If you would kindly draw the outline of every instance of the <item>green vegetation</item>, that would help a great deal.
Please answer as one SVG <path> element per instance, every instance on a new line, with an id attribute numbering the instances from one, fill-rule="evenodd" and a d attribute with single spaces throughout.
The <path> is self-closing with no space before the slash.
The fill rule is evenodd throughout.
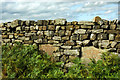
<path id="1" fill-rule="evenodd" d="M 77 64 L 72 67 L 68 68 L 68 73 L 64 74 L 64 73 L 60 65 L 64 62 L 55 62 L 50 59 L 53 57 L 48 56 L 47 53 L 46 53 L 42 51 L 38 51 L 38 50 L 37 46 L 30 45 L 28 46 L 21 45 L 20 43 L 17 43 L 17 45 L 13 47 L 9 46 L 10 45 L 4 46 L 2 46 L 2 68 L 3 78 L 120 78 L 120 58 L 117 57 L 117 55 L 112 54 L 112 56 L 109 55 L 110 53 L 111 52 L 103 53 L 102 58 L 102 60 L 95 61 L 94 59 L 91 59 L 91 63 L 87 64 L 90 66 L 86 66 L 83 64 L 81 64 L 81 62 L 80 58 L 77 58 L 72 61 L 73 63 Z"/>

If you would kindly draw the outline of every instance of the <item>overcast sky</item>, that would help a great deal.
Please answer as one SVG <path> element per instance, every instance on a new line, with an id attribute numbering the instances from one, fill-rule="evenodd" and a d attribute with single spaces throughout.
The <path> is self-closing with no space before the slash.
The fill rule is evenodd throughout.
<path id="1" fill-rule="evenodd" d="M 91 21 L 95 16 L 99 16 L 104 19 L 111 20 L 118 19 L 118 5 L 117 0 L 110 2 L 112 1 L 107 2 L 109 1 L 89 0 L 90 1 L 75 0 L 77 1 L 69 0 L 55 0 L 57 1 L 49 0 L 48 1 L 46 0 L 42 1 L 34 0 L 29 1 L 29 2 L 26 0 L 26 2 L 23 0 L 19 0 L 15 1 L 13 0 L 9 1 L 5 0 L 2 0 L 2 2 L 0 2 L 0 18 L 0 22 L 5 22 L 12 21 L 16 19 L 27 20 L 46 20 L 51 19 L 53 20 L 59 18 L 64 18 L 68 20 L 66 21 Z"/>

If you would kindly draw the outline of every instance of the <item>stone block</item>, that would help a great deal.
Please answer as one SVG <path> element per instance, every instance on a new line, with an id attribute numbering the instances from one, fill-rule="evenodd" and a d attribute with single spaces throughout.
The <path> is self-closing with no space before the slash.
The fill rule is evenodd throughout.
<path id="1" fill-rule="evenodd" d="M 65 66 L 65 67 L 69 68 L 67 67 L 71 67 L 75 65 L 73 62 L 68 62 L 70 63 L 66 63 Z"/>
<path id="2" fill-rule="evenodd" d="M 42 36 L 43 36 L 43 31 L 39 31 L 38 30 L 37 35 Z"/>
<path id="3" fill-rule="evenodd" d="M 42 39 L 38 39 L 33 41 L 36 43 L 42 43 Z"/>
<path id="4" fill-rule="evenodd" d="M 115 40 L 119 42 L 120 42 L 120 34 L 119 34 L 115 36 Z"/>
<path id="5" fill-rule="evenodd" d="M 79 38 L 79 34 L 75 34 L 71 36 L 71 40 L 78 40 Z"/>
<path id="6" fill-rule="evenodd" d="M 61 40 L 69 40 L 69 36 L 65 36 L 61 38 L 63 39 Z"/>
<path id="7" fill-rule="evenodd" d="M 78 45 L 82 46 L 83 42 L 81 41 L 76 41 L 77 45 Z"/>
<path id="8" fill-rule="evenodd" d="M 88 36 L 88 34 L 80 34 L 79 40 L 83 40 L 88 39 L 89 34 Z"/>
<path id="9" fill-rule="evenodd" d="M 21 25 L 21 20 L 17 20 L 19 19 L 12 21 L 11 24 L 12 29 L 13 28 Z"/>
<path id="10" fill-rule="evenodd" d="M 49 39 L 48 43 L 52 44 L 55 43 L 53 44 L 58 44 L 59 42 L 60 41 L 50 40 Z"/>
<path id="11" fill-rule="evenodd" d="M 79 24 L 77 23 L 79 22 L 75 21 L 70 22 L 74 25 Z"/>
<path id="12" fill-rule="evenodd" d="M 78 24 L 81 25 L 91 25 L 91 26 L 95 24 L 91 21 L 79 21 Z"/>
<path id="13" fill-rule="evenodd" d="M 30 20 L 26 20 L 25 24 L 28 26 L 31 26 L 29 25 L 34 26 L 35 22 L 36 21 Z"/>
<path id="14" fill-rule="evenodd" d="M 113 34 L 109 34 L 109 40 L 114 40 L 115 39 L 115 35 Z"/>
<path id="15" fill-rule="evenodd" d="M 88 46 L 90 44 L 90 40 L 84 40 L 83 43 L 84 46 Z"/>
<path id="16" fill-rule="evenodd" d="M 64 36 L 65 34 L 65 30 L 61 30 L 57 33 L 59 33 L 59 36 Z"/>
<path id="17" fill-rule="evenodd" d="M 71 49 L 73 47 L 71 46 L 61 46 L 61 48 L 66 49 Z"/>
<path id="18" fill-rule="evenodd" d="M 107 25 L 102 25 L 101 28 L 104 29 L 108 29 L 109 26 Z"/>
<path id="19" fill-rule="evenodd" d="M 101 33 L 102 34 L 98 34 L 97 39 L 100 40 L 104 40 L 108 39 L 107 36 L 107 34 Z"/>
<path id="20" fill-rule="evenodd" d="M 43 30 L 47 30 L 47 26 L 42 26 Z"/>
<path id="21" fill-rule="evenodd" d="M 80 50 L 78 49 L 74 50 L 64 50 L 64 54 L 67 55 L 71 55 L 71 56 L 75 55 L 79 55 Z"/>
<path id="22" fill-rule="evenodd" d="M 53 40 L 61 40 L 61 37 L 57 36 L 55 36 L 54 35 Z"/>
<path id="23" fill-rule="evenodd" d="M 93 41 L 92 44 L 94 47 L 98 47 L 98 41 Z"/>
<path id="24" fill-rule="evenodd" d="M 112 41 L 111 43 L 111 47 L 114 48 L 116 48 L 114 47 L 118 44 L 117 43 L 116 41 Z"/>
<path id="25" fill-rule="evenodd" d="M 117 26 L 115 24 L 111 24 L 113 25 L 110 25 L 110 29 L 115 30 Z"/>
<path id="26" fill-rule="evenodd" d="M 75 44 L 75 42 L 71 40 L 68 41 L 67 42 L 66 40 L 65 45 L 70 46 L 76 45 Z"/>
<path id="27" fill-rule="evenodd" d="M 8 38 L 8 35 L 2 35 L 2 39 L 4 39 Z"/>
<path id="28" fill-rule="evenodd" d="M 102 33 L 103 31 L 103 29 L 96 29 L 92 30 L 92 33 Z"/>
<path id="29" fill-rule="evenodd" d="M 96 38 L 96 34 L 91 34 L 90 36 L 90 40 L 95 40 Z"/>
<path id="30" fill-rule="evenodd" d="M 91 29 L 93 27 L 89 25 L 81 25 L 81 28 L 86 29 Z"/>
<path id="31" fill-rule="evenodd" d="M 66 29 L 65 35 L 67 36 L 71 36 L 71 31 L 67 30 Z"/>
<path id="32" fill-rule="evenodd" d="M 55 25 L 65 25 L 67 21 L 65 20 L 67 19 L 55 19 Z"/>
<path id="33" fill-rule="evenodd" d="M 21 27 L 19 26 L 20 27 L 16 27 L 16 31 L 21 31 Z"/>
<path id="34" fill-rule="evenodd" d="M 74 26 L 72 25 L 67 25 L 66 28 L 66 30 L 68 30 L 72 31 L 74 28 Z"/>
<path id="35" fill-rule="evenodd" d="M 8 43 L 12 40 L 8 39 L 3 39 L 3 41 L 6 43 Z"/>
<path id="36" fill-rule="evenodd" d="M 102 40 L 101 47 L 105 48 L 109 48 L 109 43 L 110 45 L 109 40 Z"/>
<path id="37" fill-rule="evenodd" d="M 100 25 L 93 25 L 93 29 L 100 29 L 101 28 Z"/>
<path id="38" fill-rule="evenodd" d="M 86 32 L 86 30 L 84 29 L 78 29 L 77 31 L 76 29 L 74 33 L 77 34 L 85 34 Z"/>
<path id="39" fill-rule="evenodd" d="M 18 37 L 19 40 L 25 40 L 25 39 L 24 35 L 23 37 Z"/>
<path id="40" fill-rule="evenodd" d="M 9 35 L 10 40 L 12 37 L 13 39 L 13 35 Z"/>
<path id="41" fill-rule="evenodd" d="M 55 30 L 55 26 L 53 25 L 48 25 L 48 30 Z"/>

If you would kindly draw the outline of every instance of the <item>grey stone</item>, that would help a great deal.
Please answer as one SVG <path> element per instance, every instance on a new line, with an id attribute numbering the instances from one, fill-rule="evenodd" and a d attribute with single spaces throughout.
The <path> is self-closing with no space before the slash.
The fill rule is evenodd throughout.
<path id="1" fill-rule="evenodd" d="M 34 26 L 30 26 L 30 30 L 35 30 L 37 28 Z"/>
<path id="2" fill-rule="evenodd" d="M 55 57 L 57 57 L 61 56 L 61 53 L 60 52 L 55 52 L 57 53 L 53 53 L 54 58 Z"/>
<path id="3" fill-rule="evenodd" d="M 55 43 L 53 44 L 58 44 L 59 42 L 60 41 L 49 40 L 48 43 L 52 44 Z"/>
<path id="4" fill-rule="evenodd" d="M 9 38 L 13 38 L 13 35 L 9 35 Z"/>
<path id="5" fill-rule="evenodd" d="M 90 40 L 95 40 L 96 38 L 96 34 L 91 34 L 90 36 Z"/>
<path id="6" fill-rule="evenodd" d="M 108 29 L 109 26 L 107 25 L 102 25 L 101 28 L 104 29 Z"/>
<path id="7" fill-rule="evenodd" d="M 98 41 L 93 41 L 92 43 L 94 47 L 98 47 Z"/>
<path id="8" fill-rule="evenodd" d="M 77 65 L 72 62 L 68 62 L 70 63 L 66 63 L 65 66 L 66 67 L 70 67 L 75 66 Z"/>
<path id="9" fill-rule="evenodd" d="M 37 35 L 43 36 L 43 31 L 39 31 L 38 30 Z"/>
<path id="10" fill-rule="evenodd" d="M 80 34 L 79 39 L 80 40 L 84 40 L 88 38 L 88 34 Z"/>
<path id="11" fill-rule="evenodd" d="M 93 25 L 93 29 L 100 29 L 100 25 Z"/>
<path id="12" fill-rule="evenodd" d="M 91 21 L 79 21 L 78 24 L 83 25 L 93 25 L 95 24 Z"/>
<path id="13" fill-rule="evenodd" d="M 25 40 L 25 39 L 24 35 L 23 37 L 19 37 L 17 38 L 21 40 Z"/>
<path id="14" fill-rule="evenodd" d="M 117 26 L 115 24 L 111 24 L 113 25 L 110 25 L 110 29 L 115 30 Z"/>
<path id="15" fill-rule="evenodd" d="M 74 33 L 77 34 L 85 34 L 86 32 L 86 30 L 84 29 L 78 29 L 77 31 L 76 29 Z"/>
<path id="16" fill-rule="evenodd" d="M 10 39 L 3 39 L 4 42 L 7 43 L 11 41 Z"/>
<path id="17" fill-rule="evenodd" d="M 26 20 L 26 22 L 25 22 L 27 26 L 31 25 L 32 27 L 34 25 L 35 21 L 31 20 Z"/>
<path id="18" fill-rule="evenodd" d="M 78 49 L 76 50 L 64 50 L 64 54 L 67 55 L 79 55 L 79 50 Z"/>
<path id="19" fill-rule="evenodd" d="M 117 44 L 117 42 L 116 41 L 112 41 L 111 45 L 112 49 L 113 47 L 114 49 Z"/>
<path id="20" fill-rule="evenodd" d="M 78 40 L 79 39 L 79 35 L 75 34 L 71 36 L 71 40 Z"/>
<path id="21" fill-rule="evenodd" d="M 114 40 L 115 39 L 115 35 L 113 34 L 109 34 L 109 40 Z"/>
<path id="22" fill-rule="evenodd" d="M 109 40 L 102 40 L 101 47 L 106 48 L 110 47 L 109 46 Z"/>
<path id="23" fill-rule="evenodd" d="M 81 41 L 76 41 L 77 45 L 82 45 L 84 43 Z"/>
<path id="24" fill-rule="evenodd" d="M 64 36 L 65 34 L 65 30 L 60 30 L 59 32 L 59 36 Z"/>
<path id="25" fill-rule="evenodd" d="M 66 19 L 55 19 L 55 25 L 65 25 L 66 23 Z"/>
<path id="26" fill-rule="evenodd" d="M 33 41 L 36 43 L 42 43 L 42 39 L 38 39 Z"/>
<path id="27" fill-rule="evenodd" d="M 25 36 L 29 36 L 36 35 L 35 33 L 25 33 Z"/>
<path id="28" fill-rule="evenodd" d="M 2 31 L 6 31 L 8 29 L 6 27 L 2 27 Z"/>
<path id="29" fill-rule="evenodd" d="M 67 30 L 66 30 L 65 34 L 66 36 L 70 36 L 71 35 L 71 31 Z"/>
<path id="30" fill-rule="evenodd" d="M 20 26 L 21 24 L 21 20 L 17 20 L 19 19 L 12 21 L 11 24 L 12 29 L 13 28 L 17 26 Z"/>
<path id="31" fill-rule="evenodd" d="M 59 31 L 61 26 L 56 26 L 56 32 L 58 32 Z"/>
<path id="32" fill-rule="evenodd" d="M 100 40 L 106 40 L 107 38 L 107 34 L 101 33 L 102 34 L 98 34 L 97 39 Z"/>

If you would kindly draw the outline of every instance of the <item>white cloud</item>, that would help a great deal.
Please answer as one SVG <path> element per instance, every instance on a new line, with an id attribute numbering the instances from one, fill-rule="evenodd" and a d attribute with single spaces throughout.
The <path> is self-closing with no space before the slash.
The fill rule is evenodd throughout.
<path id="1" fill-rule="evenodd" d="M 104 13 L 107 14 L 108 14 L 112 12 L 112 10 L 109 10 Z"/>

